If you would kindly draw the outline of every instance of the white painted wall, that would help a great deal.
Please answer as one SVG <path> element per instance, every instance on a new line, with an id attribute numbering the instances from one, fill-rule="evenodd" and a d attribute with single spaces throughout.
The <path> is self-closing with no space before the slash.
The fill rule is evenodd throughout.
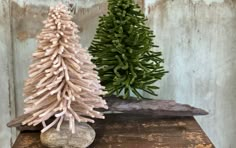
<path id="1" fill-rule="evenodd" d="M 174 99 L 181 103 L 185 103 L 206 109 L 210 112 L 209 116 L 197 118 L 199 122 L 217 148 L 234 148 L 236 144 L 235 140 L 236 138 L 236 116 L 233 111 L 236 106 L 236 82 L 234 78 L 236 74 L 236 68 L 234 65 L 236 62 L 236 0 L 138 0 L 139 3 L 143 5 L 145 13 L 149 19 L 148 25 L 152 28 L 157 36 L 155 42 L 159 45 L 165 59 L 165 66 L 169 72 L 160 83 L 156 83 L 162 88 L 158 91 L 160 99 Z M 36 47 L 36 42 L 34 38 L 40 30 L 42 26 L 41 21 L 45 19 L 47 15 L 48 6 L 56 3 L 62 1 L 66 2 L 71 1 L 76 3 L 76 7 L 75 22 L 81 26 L 81 41 L 84 46 L 88 47 L 94 35 L 98 22 L 98 16 L 106 12 L 106 0 L 11 0 L 0 0 L 0 18 L 0 69 L 1 73 L 0 82 L 1 98 L 0 111 L 5 115 L 0 117 L 0 143 L 6 148 L 10 147 L 10 140 L 13 134 L 13 140 L 15 132 L 5 127 L 7 121 L 14 117 L 15 110 L 18 115 L 22 113 L 23 109 L 23 100 L 22 93 L 23 81 L 27 76 L 28 66 L 31 60 L 31 55 Z M 15 91 L 13 89 L 13 79 Z M 11 62 L 14 66 L 13 71 Z"/>

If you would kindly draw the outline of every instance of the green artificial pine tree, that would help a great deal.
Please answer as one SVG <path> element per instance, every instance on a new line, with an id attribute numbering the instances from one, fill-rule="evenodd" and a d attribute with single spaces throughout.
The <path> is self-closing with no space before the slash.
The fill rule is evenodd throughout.
<path id="1" fill-rule="evenodd" d="M 158 47 L 153 42 L 154 35 L 150 28 L 145 25 L 146 19 L 139 6 L 132 1 L 134 0 L 108 0 L 109 4 L 108 9 L 108 14 L 100 17 L 99 24 L 95 37 L 93 41 L 89 50 L 94 57 L 93 62 L 97 65 L 99 73 L 102 83 L 106 88 L 110 95 L 114 93 L 118 96 L 122 92 L 124 93 L 123 97 L 124 99 L 129 98 L 131 91 L 139 98 L 143 98 L 143 97 L 138 90 L 142 90 L 153 95 L 157 94 L 153 91 L 159 87 L 153 85 L 153 83 L 162 78 L 166 72 L 161 64 L 164 62 L 161 56 L 161 52 L 155 52 L 151 50 L 154 47 Z"/>

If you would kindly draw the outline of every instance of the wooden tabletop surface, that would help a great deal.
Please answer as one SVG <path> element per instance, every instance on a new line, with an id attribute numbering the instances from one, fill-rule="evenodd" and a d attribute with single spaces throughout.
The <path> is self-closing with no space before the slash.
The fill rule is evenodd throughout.
<path id="1" fill-rule="evenodd" d="M 193 117 L 175 117 L 167 118 L 159 117 L 151 118 L 153 117 L 140 116 L 121 114 L 110 114 L 112 115 L 107 115 L 105 120 L 97 120 L 95 124 L 92 125 L 96 131 L 96 138 L 93 144 L 88 148 L 215 148 L 207 136 Z M 40 131 L 33 131 L 29 132 L 25 131 L 20 134 L 12 148 L 45 148 L 40 142 Z"/>

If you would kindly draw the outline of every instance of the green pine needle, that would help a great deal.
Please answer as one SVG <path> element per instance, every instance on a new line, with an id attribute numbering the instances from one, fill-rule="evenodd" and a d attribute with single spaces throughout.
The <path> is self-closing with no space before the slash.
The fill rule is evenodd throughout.
<path id="1" fill-rule="evenodd" d="M 89 49 L 90 53 L 94 56 L 93 62 L 97 65 L 99 74 L 101 78 L 101 82 L 106 88 L 110 95 L 114 94 L 119 97 L 122 93 L 124 99 L 129 98 L 132 92 L 139 99 L 145 99 L 138 90 L 142 90 L 154 96 L 158 95 L 153 91 L 160 88 L 152 84 L 159 80 L 167 73 L 161 65 L 164 61 L 161 56 L 161 52 L 155 52 L 150 49 L 155 48 L 160 47 L 154 44 L 153 40 L 155 37 L 152 30 L 145 25 L 147 20 L 142 12 L 141 13 L 140 7 L 131 0 L 108 0 L 108 14 L 100 17 L 99 24 L 93 41 Z"/>

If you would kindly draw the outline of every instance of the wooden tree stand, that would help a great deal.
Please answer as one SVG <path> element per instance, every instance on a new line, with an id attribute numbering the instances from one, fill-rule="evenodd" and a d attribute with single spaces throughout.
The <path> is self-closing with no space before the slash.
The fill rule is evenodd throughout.
<path id="1" fill-rule="evenodd" d="M 214 146 L 199 125 L 193 117 L 162 117 L 154 118 L 143 115 L 114 114 L 109 114 L 111 115 L 106 115 L 106 120 L 98 120 L 92 125 L 96 132 L 96 137 L 94 143 L 89 147 L 92 148 L 151 148 L 214 148 Z M 18 137 L 12 148 L 44 148 L 40 141 L 40 131 L 23 131 Z"/>

